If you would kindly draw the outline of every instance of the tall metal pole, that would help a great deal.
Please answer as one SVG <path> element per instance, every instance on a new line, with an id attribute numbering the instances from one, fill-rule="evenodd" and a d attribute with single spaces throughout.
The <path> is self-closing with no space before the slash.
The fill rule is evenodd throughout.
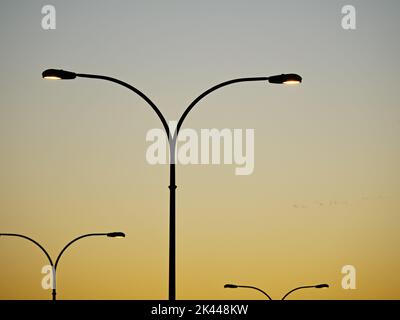
<path id="1" fill-rule="evenodd" d="M 170 139 L 170 181 L 169 188 L 170 192 L 169 215 L 169 300 L 176 300 L 176 188 L 175 159 L 175 139 Z"/>

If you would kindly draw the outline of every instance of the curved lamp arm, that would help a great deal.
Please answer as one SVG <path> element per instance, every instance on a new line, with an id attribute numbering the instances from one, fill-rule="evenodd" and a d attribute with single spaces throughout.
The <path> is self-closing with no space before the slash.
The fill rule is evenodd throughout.
<path id="1" fill-rule="evenodd" d="M 129 84 L 120 80 L 111 77 L 100 75 L 89 74 L 77 73 L 69 71 L 58 69 L 48 69 L 42 72 L 42 77 L 45 79 L 59 80 L 62 79 L 67 80 L 74 79 L 77 77 L 90 78 L 95 79 L 99 79 L 113 82 L 118 84 L 129 89 L 134 92 L 147 102 L 150 106 L 156 113 L 161 121 L 169 139 L 170 135 L 169 128 L 167 122 L 157 106 L 142 92 L 136 88 Z"/>
<path id="2" fill-rule="evenodd" d="M 262 293 L 270 300 L 272 300 L 272 298 L 264 291 L 256 287 L 252 286 L 239 286 L 237 287 L 245 288 L 249 288 L 254 289 Z"/>
<path id="3" fill-rule="evenodd" d="M 282 300 L 284 300 L 287 296 L 293 292 L 301 289 L 312 288 L 327 288 L 330 286 L 327 284 L 320 284 L 316 285 L 302 286 L 292 289 L 293 290 L 291 290 L 282 297 Z"/>
<path id="4" fill-rule="evenodd" d="M 266 81 L 270 78 L 268 77 L 251 77 L 247 78 L 241 78 L 229 80 L 216 85 L 210 88 L 204 92 L 191 102 L 190 104 L 183 113 L 180 118 L 177 124 L 176 131 L 175 131 L 173 140 L 175 140 L 184 121 L 188 114 L 198 102 L 211 93 L 216 90 L 223 87 L 233 84 L 241 82 L 258 81 Z"/>
<path id="5" fill-rule="evenodd" d="M 99 79 L 113 82 L 125 87 L 133 91 L 134 92 L 147 102 L 156 113 L 162 123 L 168 137 L 169 138 L 170 136 L 169 127 L 167 122 L 163 115 L 157 106 L 142 92 L 136 88 L 129 84 L 120 80 L 111 77 L 99 75 L 88 74 L 76 73 L 75 75 L 78 77 L 88 78 Z"/>
<path id="6" fill-rule="evenodd" d="M 264 291 L 256 287 L 252 286 L 239 285 L 233 284 L 228 284 L 224 285 L 224 288 L 248 288 L 256 290 L 262 293 L 270 300 L 272 300 L 272 298 Z"/>
<path id="7" fill-rule="evenodd" d="M 57 266 L 61 257 L 68 247 L 72 245 L 75 242 L 81 239 L 86 237 L 97 236 L 106 236 L 109 234 L 107 233 L 90 233 L 92 234 L 88 234 L 82 235 L 76 238 L 71 241 L 62 249 L 57 258 L 54 266 L 55 271 L 57 268 Z"/>
<path id="8" fill-rule="evenodd" d="M 51 258 L 47 251 L 45 250 L 43 246 L 38 243 L 38 242 L 31 238 L 21 234 L 7 233 L 0 233 L 0 236 L 10 236 L 23 238 L 33 243 L 43 251 L 47 258 L 51 266 L 54 266 Z"/>

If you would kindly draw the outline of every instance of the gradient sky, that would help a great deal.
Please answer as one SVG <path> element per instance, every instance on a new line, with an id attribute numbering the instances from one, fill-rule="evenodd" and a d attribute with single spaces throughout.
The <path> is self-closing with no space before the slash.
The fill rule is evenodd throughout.
<path id="1" fill-rule="evenodd" d="M 233 78 L 295 72 L 303 75 L 303 85 L 292 87 L 253 83 L 241 84 L 222 89 L 203 101 L 189 115 L 184 126 L 198 130 L 202 128 L 255 128 L 255 170 L 251 176 L 234 176 L 234 165 L 187 165 L 177 167 L 177 299 L 264 299 L 256 291 L 223 289 L 223 283 L 255 284 L 276 299 L 295 286 L 325 282 L 332 286 L 327 290 L 307 290 L 293 294 L 292 299 L 400 299 L 400 165 L 400 108 L 398 89 L 400 45 L 400 2 L 396 0 L 222 1 L 51 1 L 56 8 L 57 29 L 45 31 L 41 27 L 41 8 L 50 1 L 28 1 L 2 0 L 0 6 L 0 231 L 27 234 L 43 244 L 54 257 L 69 240 L 83 233 L 120 230 L 126 232 L 127 239 L 90 238 L 78 243 L 63 256 L 58 269 L 59 299 L 168 299 L 168 166 L 151 166 L 145 160 L 147 131 L 161 126 L 155 114 L 141 99 L 122 87 L 98 80 L 43 81 L 40 72 L 50 67 L 113 76 L 133 84 L 150 96 L 169 120 L 176 120 L 191 100 L 212 85 Z M 41 267 L 47 263 L 44 255 L 28 241 L 15 238 L 0 238 L 0 299 L 50 299 L 50 292 L 41 288 Z M 341 7 L 347 4 L 355 5 L 357 15 L 357 30 L 344 30 L 341 26 Z M 349 263 L 357 269 L 357 290 L 343 290 L 341 268 Z"/>

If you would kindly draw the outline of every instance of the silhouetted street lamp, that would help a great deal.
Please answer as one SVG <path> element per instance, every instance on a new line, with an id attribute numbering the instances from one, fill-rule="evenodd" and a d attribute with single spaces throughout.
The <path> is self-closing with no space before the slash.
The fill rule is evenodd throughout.
<path id="1" fill-rule="evenodd" d="M 23 238 L 32 242 L 42 250 L 45 254 L 53 270 L 52 281 L 53 279 L 52 300 L 56 300 L 56 270 L 60 259 L 62 255 L 69 246 L 75 242 L 81 239 L 86 237 L 97 236 L 105 236 L 113 238 L 121 238 L 125 237 L 125 234 L 121 232 L 112 232 L 108 233 L 93 233 L 82 235 L 74 239 L 67 244 L 61 251 L 57 257 L 55 264 L 53 262 L 50 256 L 43 246 L 33 239 L 24 235 L 20 234 L 8 233 L 0 233 L 0 236 L 7 236 L 18 237 Z"/>
<path id="2" fill-rule="evenodd" d="M 316 289 L 325 288 L 329 288 L 329 285 L 327 284 L 317 284 L 319 285 L 303 286 L 302 286 L 295 288 L 291 290 L 283 296 L 282 300 L 283 300 L 291 293 L 297 290 L 309 288 L 318 288 Z"/>
<path id="3" fill-rule="evenodd" d="M 274 84 L 298 84 L 302 82 L 302 77 L 296 74 L 284 74 L 267 77 L 259 77 L 239 78 L 223 82 L 212 87 L 204 92 L 191 102 L 185 110 L 178 121 L 176 129 L 172 132 L 165 118 L 157 106 L 141 91 L 127 83 L 111 77 L 99 75 L 78 73 L 57 69 L 47 69 L 42 74 L 42 78 L 53 80 L 70 80 L 79 77 L 84 78 L 99 79 L 113 82 L 125 87 L 133 91 L 149 104 L 152 109 L 154 110 L 161 121 L 169 141 L 170 161 L 170 181 L 169 188 L 170 192 L 169 211 L 169 300 L 176 300 L 176 193 L 175 156 L 175 152 L 177 137 L 184 120 L 193 107 L 201 100 L 209 94 L 218 89 L 235 83 L 255 81 L 267 81 Z"/>
<path id="4" fill-rule="evenodd" d="M 272 298 L 264 291 L 256 287 L 252 286 L 237 285 L 233 284 L 226 284 L 225 283 L 224 288 L 248 288 L 256 290 L 262 293 L 266 296 L 267 296 L 269 300 L 272 300 Z"/>
<path id="5" fill-rule="evenodd" d="M 270 296 L 264 291 L 256 287 L 252 286 L 248 286 L 232 284 L 226 284 L 225 283 L 224 288 L 247 288 L 254 289 L 261 292 L 269 298 L 269 300 L 272 300 Z M 319 285 L 305 286 L 298 287 L 294 289 L 293 289 L 284 295 L 282 299 L 283 300 L 291 293 L 294 291 L 301 289 L 310 288 L 327 288 L 330 286 L 327 284 L 317 284 Z"/>

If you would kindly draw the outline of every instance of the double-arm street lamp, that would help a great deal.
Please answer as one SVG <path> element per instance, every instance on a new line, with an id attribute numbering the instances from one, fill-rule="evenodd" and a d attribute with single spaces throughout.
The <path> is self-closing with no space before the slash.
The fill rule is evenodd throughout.
<path id="1" fill-rule="evenodd" d="M 217 89 L 236 83 L 260 81 L 275 84 L 297 84 L 302 82 L 302 77 L 296 74 L 284 74 L 267 77 L 254 77 L 233 79 L 228 81 L 223 82 L 212 87 L 205 91 L 190 103 L 181 116 L 178 121 L 176 129 L 172 132 L 165 118 L 157 106 L 141 91 L 129 84 L 120 80 L 111 77 L 99 75 L 78 73 L 56 69 L 47 69 L 42 74 L 43 79 L 62 80 L 70 80 L 78 77 L 82 78 L 99 79 L 113 82 L 131 90 L 145 100 L 156 113 L 158 117 L 161 121 L 169 141 L 170 163 L 170 179 L 169 188 L 170 192 L 169 211 L 169 300 L 176 300 L 176 208 L 176 193 L 175 164 L 175 151 L 178 135 L 184 120 L 196 104 L 205 97 Z"/>
<path id="2" fill-rule="evenodd" d="M 286 297 L 293 292 L 297 290 L 309 288 L 316 288 L 318 289 L 323 288 L 327 288 L 330 286 L 327 284 L 316 284 L 318 285 L 302 286 L 298 287 L 291 290 L 285 294 L 282 298 L 282 300 L 285 300 Z M 264 291 L 258 288 L 253 286 L 249 286 L 232 284 L 226 284 L 225 283 L 224 288 L 232 288 L 230 289 L 237 288 L 248 288 L 256 290 L 264 294 L 270 300 L 272 300 L 272 298 Z"/>
<path id="3" fill-rule="evenodd" d="M 64 247 L 59 254 L 56 260 L 54 265 L 53 261 L 48 253 L 43 246 L 33 239 L 27 236 L 21 234 L 7 233 L 0 233 L 0 236 L 6 236 L 17 237 L 25 239 L 33 243 L 43 251 L 53 269 L 52 280 L 53 287 L 52 292 L 52 300 L 56 300 L 56 294 L 57 296 L 56 287 L 56 272 L 59 261 L 61 257 L 68 247 L 77 241 L 83 238 L 95 236 L 106 236 L 112 238 L 124 238 L 125 234 L 121 232 L 112 232 L 108 233 L 93 233 L 82 235 L 76 238 L 71 241 L 66 245 Z"/>

